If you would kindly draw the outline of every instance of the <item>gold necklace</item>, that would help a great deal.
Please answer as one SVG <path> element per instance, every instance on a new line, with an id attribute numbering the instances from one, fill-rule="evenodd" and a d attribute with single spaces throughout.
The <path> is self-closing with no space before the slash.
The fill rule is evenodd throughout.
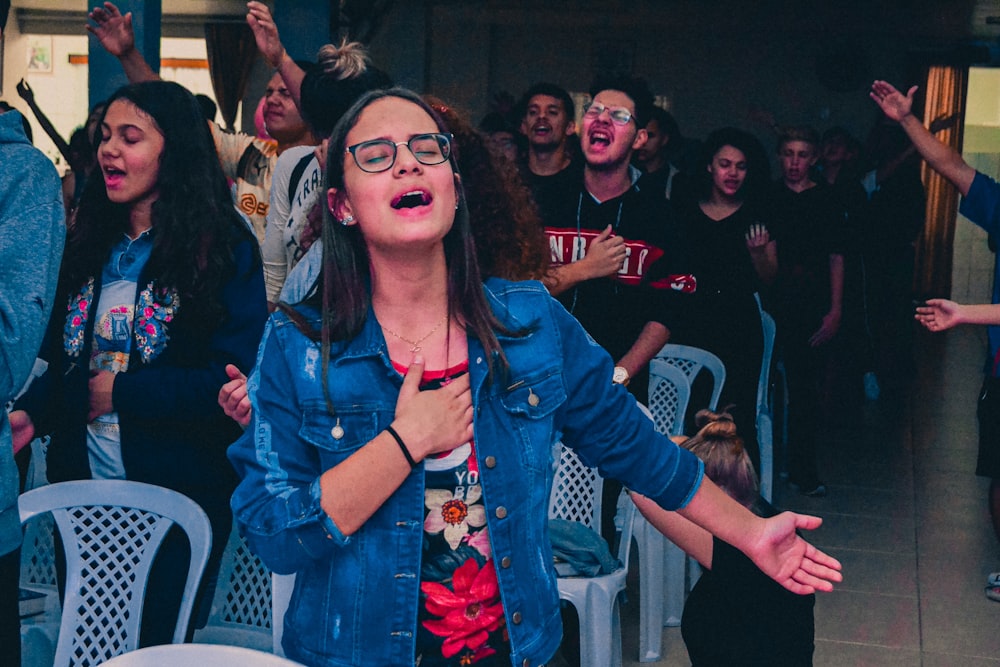
<path id="1" fill-rule="evenodd" d="M 421 343 L 437 331 L 448 319 L 447 313 L 434 327 L 423 336 L 414 341 L 407 338 L 394 331 L 385 325 L 380 323 L 381 326 L 384 331 L 412 346 L 410 352 L 415 353 L 421 351 Z"/>

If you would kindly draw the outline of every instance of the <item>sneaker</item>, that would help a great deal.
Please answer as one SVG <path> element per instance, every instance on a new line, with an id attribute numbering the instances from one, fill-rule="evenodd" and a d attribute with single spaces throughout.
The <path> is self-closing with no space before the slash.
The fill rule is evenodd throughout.
<path id="1" fill-rule="evenodd" d="M 987 579 L 987 586 L 1000 586 L 1000 572 L 994 572 L 989 575 Z"/>
<path id="2" fill-rule="evenodd" d="M 1000 602 L 1000 586 L 987 586 L 985 589 L 985 593 L 987 598 L 994 601 Z"/>
<path id="3" fill-rule="evenodd" d="M 806 485 L 798 488 L 798 493 L 803 496 L 808 497 L 821 498 L 827 496 L 827 488 L 823 483 L 818 482 L 814 485 L 810 486 Z"/>
<path id="4" fill-rule="evenodd" d="M 788 485 L 791 490 L 807 497 L 825 497 L 827 493 L 827 487 L 821 482 L 817 481 L 812 483 L 801 484 L 789 480 Z"/>
<path id="5" fill-rule="evenodd" d="M 878 400 L 880 393 L 880 387 L 876 376 L 874 372 L 870 371 L 864 374 L 863 380 L 865 396 L 867 400 L 872 401 Z"/>

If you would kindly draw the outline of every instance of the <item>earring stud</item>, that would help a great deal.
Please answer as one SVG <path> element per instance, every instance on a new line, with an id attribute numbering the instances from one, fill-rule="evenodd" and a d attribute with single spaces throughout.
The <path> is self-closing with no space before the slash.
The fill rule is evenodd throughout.
<path id="1" fill-rule="evenodd" d="M 339 221 L 344 226 L 348 226 L 354 222 L 354 216 L 350 215 L 347 216 L 347 217 Z"/>

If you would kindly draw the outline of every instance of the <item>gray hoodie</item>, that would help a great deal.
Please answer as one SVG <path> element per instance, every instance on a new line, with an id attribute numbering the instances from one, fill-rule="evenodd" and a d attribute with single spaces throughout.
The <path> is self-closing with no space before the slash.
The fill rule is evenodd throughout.
<path id="1" fill-rule="evenodd" d="M 64 212 L 59 177 L 52 163 L 30 143 L 23 131 L 21 113 L 14 111 L 0 114 L 0 397 L 4 406 L 18 393 L 32 369 L 52 307 L 65 237 Z M 17 504 L 19 481 L 13 458 L 11 431 L 5 409 L 0 414 L 0 555 L 9 553 L 21 544 L 21 532 Z"/>

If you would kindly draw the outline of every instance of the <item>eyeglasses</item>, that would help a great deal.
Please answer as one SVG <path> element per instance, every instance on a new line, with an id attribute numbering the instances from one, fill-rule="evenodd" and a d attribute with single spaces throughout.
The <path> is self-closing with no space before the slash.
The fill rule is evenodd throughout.
<path id="1" fill-rule="evenodd" d="M 592 118 L 598 118 L 607 110 L 612 123 L 621 126 L 627 125 L 633 116 L 632 112 L 623 107 L 609 107 L 597 102 L 590 102 L 584 108 L 584 116 Z"/>
<path id="2" fill-rule="evenodd" d="M 419 163 L 430 166 L 440 164 L 448 160 L 451 154 L 453 135 L 441 133 L 418 134 L 403 142 L 393 142 L 387 139 L 378 139 L 360 143 L 347 147 L 345 152 L 351 153 L 358 167 L 368 173 L 378 173 L 391 169 L 396 161 L 398 147 L 405 145 Z"/>

